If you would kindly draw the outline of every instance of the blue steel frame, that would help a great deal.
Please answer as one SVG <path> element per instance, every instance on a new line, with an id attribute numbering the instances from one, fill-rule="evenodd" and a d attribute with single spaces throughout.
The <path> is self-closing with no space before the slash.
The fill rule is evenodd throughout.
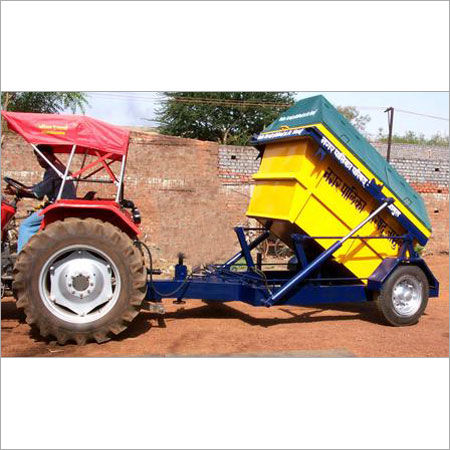
<path id="1" fill-rule="evenodd" d="M 321 278 L 319 270 L 321 265 L 331 257 L 345 237 L 326 236 L 314 237 L 307 235 L 293 234 L 294 250 L 300 269 L 297 273 L 287 270 L 262 270 L 253 260 L 251 253 L 259 244 L 269 237 L 270 233 L 268 228 L 261 229 L 236 227 L 235 230 L 242 249 L 223 264 L 211 266 L 200 275 L 188 275 L 186 267 L 181 260 L 175 267 L 175 277 L 170 280 L 154 280 L 148 283 L 146 299 L 150 301 L 159 301 L 163 298 L 174 298 L 178 301 L 185 299 L 198 299 L 223 302 L 240 301 L 256 306 L 291 305 L 303 306 L 344 302 L 362 302 L 371 300 L 373 291 L 380 290 L 384 282 L 399 264 L 415 264 L 422 268 L 430 283 L 429 297 L 439 296 L 439 284 L 424 261 L 418 256 L 413 247 L 413 236 L 409 234 L 398 236 L 370 236 L 350 235 L 347 239 L 393 239 L 402 241 L 398 257 L 385 259 L 368 280 L 367 285 L 359 278 Z M 311 263 L 307 261 L 303 246 L 304 240 L 317 239 L 340 239 Z M 244 232 L 249 230 L 259 230 L 263 232 L 253 241 L 248 244 Z M 245 258 L 247 270 L 239 272 L 232 268 L 241 258 Z"/>
<path id="2" fill-rule="evenodd" d="M 150 301 L 159 301 L 163 298 L 190 299 L 199 299 L 224 302 L 231 301 L 241 301 L 256 306 L 291 305 L 313 305 L 346 302 L 362 302 L 371 300 L 374 291 L 379 291 L 389 276 L 399 265 L 412 264 L 419 266 L 423 270 L 429 281 L 429 297 L 439 296 L 439 284 L 424 260 L 415 252 L 413 243 L 415 239 L 423 246 L 427 239 L 402 212 L 396 219 L 407 230 L 406 234 L 397 236 L 359 236 L 354 234 L 368 221 L 385 208 L 393 204 L 393 199 L 387 198 L 382 193 L 382 187 L 372 180 L 363 188 L 382 205 L 345 237 L 327 236 L 315 237 L 306 235 L 292 234 L 294 250 L 300 269 L 297 273 L 287 270 L 276 270 L 265 271 L 254 262 L 250 252 L 270 236 L 271 221 L 262 229 L 236 227 L 235 231 L 241 247 L 240 251 L 223 264 L 211 266 L 200 275 L 192 274 L 188 276 L 186 267 L 181 260 L 175 267 L 175 277 L 171 280 L 152 280 L 148 282 L 146 299 Z M 359 278 L 321 278 L 319 269 L 347 239 L 389 239 L 402 241 L 397 258 L 386 258 L 365 283 Z M 310 239 L 336 239 L 336 242 L 312 261 L 307 261 L 302 242 Z M 300 134 L 308 136 L 317 141 L 319 157 L 324 157 L 328 151 L 322 144 L 323 135 L 314 127 L 297 130 L 296 138 Z M 246 230 L 258 230 L 262 233 L 253 241 L 248 243 L 245 236 Z M 245 258 L 247 270 L 240 272 L 231 269 L 241 258 Z M 267 139 L 259 139 L 252 142 L 259 148 L 273 139 L 269 135 Z"/>

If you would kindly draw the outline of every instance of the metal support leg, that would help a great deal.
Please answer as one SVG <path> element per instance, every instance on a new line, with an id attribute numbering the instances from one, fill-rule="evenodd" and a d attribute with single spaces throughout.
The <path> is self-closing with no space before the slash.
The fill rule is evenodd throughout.
<path id="1" fill-rule="evenodd" d="M 306 267 L 307 265 L 307 260 L 303 245 L 304 239 L 303 241 L 303 236 L 298 234 L 293 234 L 292 238 L 294 242 L 294 246 L 295 254 L 300 265 L 302 269 Z"/>
<path id="2" fill-rule="evenodd" d="M 282 286 L 266 300 L 266 306 L 272 306 L 293 288 L 301 282 L 311 273 L 316 270 L 327 260 L 350 238 L 360 229 L 382 211 L 386 207 L 393 202 L 393 199 L 387 199 L 384 203 L 374 211 L 363 221 L 355 228 L 352 230 L 345 236 L 335 243 L 327 250 L 319 256 L 290 280 Z"/>
<path id="3" fill-rule="evenodd" d="M 248 250 L 249 252 L 255 248 L 265 240 L 269 237 L 270 233 L 269 231 L 265 231 L 253 241 L 249 244 L 248 245 L 244 237 L 244 245 Z M 221 266 L 225 268 L 230 266 L 237 262 L 243 255 L 244 257 L 243 249 L 240 251 Z M 240 240 L 241 248 L 243 248 L 242 244 Z M 235 231 L 237 230 L 239 228 L 236 228 Z M 239 235 L 238 233 L 238 237 L 239 239 Z"/>
<path id="4" fill-rule="evenodd" d="M 250 251 L 249 246 L 246 239 L 244 231 L 242 227 L 236 227 L 235 229 L 239 242 L 241 246 L 243 255 L 246 261 L 247 266 L 250 267 L 254 267 L 255 265 L 252 257 Z"/>

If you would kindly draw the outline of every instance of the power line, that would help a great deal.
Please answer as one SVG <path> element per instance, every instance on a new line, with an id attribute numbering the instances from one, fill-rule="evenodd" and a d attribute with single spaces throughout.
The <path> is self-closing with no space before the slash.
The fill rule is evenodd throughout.
<path id="1" fill-rule="evenodd" d="M 351 105 L 355 108 L 359 109 L 374 110 L 385 110 L 386 108 L 387 107 L 377 106 L 365 106 Z"/>
<path id="2" fill-rule="evenodd" d="M 293 105 L 293 103 L 285 103 L 263 102 L 264 101 L 256 102 L 241 100 L 219 99 L 198 98 L 180 97 L 174 97 L 173 100 L 177 102 L 186 103 L 191 103 L 208 104 L 222 106 L 252 107 L 272 107 L 285 108 L 289 107 Z"/>
<path id="3" fill-rule="evenodd" d="M 427 114 L 410 111 L 394 108 L 396 112 L 398 112 L 420 116 L 431 118 L 439 120 L 449 121 L 449 118 L 441 117 Z M 355 108 L 360 109 L 382 110 L 386 110 L 387 107 L 373 107 L 367 106 L 354 106 Z"/>
<path id="4" fill-rule="evenodd" d="M 264 107 L 287 108 L 293 105 L 292 103 L 257 102 L 242 100 L 220 99 L 205 98 L 185 97 L 174 97 L 173 100 L 180 103 L 206 104 L 216 106 L 243 107 Z M 110 99 L 117 99 L 138 100 L 146 102 L 153 103 L 156 101 L 165 101 L 162 99 L 157 97 L 153 98 L 142 96 L 138 96 L 116 93 L 104 93 L 101 92 L 89 94 L 91 96 Z M 410 111 L 394 108 L 397 112 L 414 115 L 425 117 L 438 120 L 449 121 L 448 118 Z M 385 110 L 387 107 L 377 106 L 353 106 L 358 109 L 375 110 Z"/>
<path id="5" fill-rule="evenodd" d="M 240 107 L 268 107 L 287 108 L 293 105 L 290 103 L 259 102 L 222 99 L 198 98 L 180 97 L 176 97 L 171 100 L 181 103 L 206 104 L 217 106 Z M 154 103 L 156 101 L 163 101 L 162 99 L 134 96 L 115 94 L 92 93 L 91 96 L 104 99 L 109 99 L 114 100 L 118 99 L 129 100 L 141 100 L 141 101 Z"/>
<path id="6" fill-rule="evenodd" d="M 259 102 L 244 100 L 221 99 L 207 98 L 185 97 L 174 97 L 173 100 L 181 102 L 198 103 L 205 103 L 225 105 L 248 106 L 262 106 L 283 107 L 287 107 L 292 105 L 294 103 L 281 103 L 269 102 L 257 101 Z M 89 95 L 96 97 L 110 98 L 137 99 L 149 101 L 156 99 L 156 98 L 153 99 L 149 97 L 130 95 L 118 93 L 111 93 L 96 92 L 92 93 L 89 93 Z"/>
<path id="7" fill-rule="evenodd" d="M 395 109 L 396 112 L 400 112 L 404 113 L 409 114 L 426 117 L 435 119 L 440 120 L 449 121 L 449 119 L 447 118 L 425 114 L 409 111 L 399 109 Z"/>
<path id="8" fill-rule="evenodd" d="M 90 96 L 99 98 L 115 100 L 117 99 L 130 100 L 138 100 L 146 102 L 151 102 L 158 101 L 158 99 L 157 98 L 153 98 L 140 96 L 133 96 L 116 94 L 98 93 L 89 93 Z"/>
<path id="9" fill-rule="evenodd" d="M 439 120 L 449 121 L 449 119 L 447 118 L 432 115 L 426 114 L 410 111 L 394 108 L 396 112 L 398 112 L 420 116 L 431 118 Z M 356 108 L 362 110 L 366 109 L 367 110 L 381 110 L 385 111 L 387 107 L 375 106 L 353 106 Z"/>

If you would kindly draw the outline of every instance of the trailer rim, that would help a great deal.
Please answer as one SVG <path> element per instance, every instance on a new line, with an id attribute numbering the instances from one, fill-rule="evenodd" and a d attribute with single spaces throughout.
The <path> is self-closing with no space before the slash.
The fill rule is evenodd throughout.
<path id="1" fill-rule="evenodd" d="M 422 303 L 423 297 L 422 299 L 423 286 L 421 282 L 415 277 L 405 274 L 398 279 L 394 285 L 392 291 L 392 301 L 394 310 L 399 316 L 406 317 L 410 317 L 417 313 Z"/>
<path id="2" fill-rule="evenodd" d="M 88 245 L 72 245 L 59 250 L 51 256 L 41 270 L 39 276 L 39 292 L 44 305 L 53 315 L 66 322 L 84 324 L 96 321 L 108 314 L 117 302 L 121 291 L 121 282 L 120 273 L 115 263 L 103 252 L 98 249 Z"/>

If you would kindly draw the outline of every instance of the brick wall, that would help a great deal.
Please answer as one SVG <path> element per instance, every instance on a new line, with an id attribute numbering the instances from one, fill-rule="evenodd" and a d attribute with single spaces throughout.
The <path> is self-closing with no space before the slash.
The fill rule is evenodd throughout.
<path id="1" fill-rule="evenodd" d="M 143 217 L 143 231 L 145 239 L 155 245 L 163 259 L 173 262 L 178 251 L 185 252 L 191 264 L 209 263 L 226 258 L 234 250 L 236 239 L 232 228 L 244 211 L 234 209 L 235 204 L 221 190 L 221 181 L 217 175 L 218 145 L 214 143 L 156 135 L 148 136 L 133 132 L 131 140 L 126 182 L 127 186 L 127 195 L 140 207 Z"/>
<path id="2" fill-rule="evenodd" d="M 425 257 L 437 254 L 449 254 L 449 194 L 429 193 L 421 193 L 423 198 L 431 221 L 433 233 L 429 241 L 426 246 L 424 253 Z"/>
<path id="3" fill-rule="evenodd" d="M 425 193 L 429 192 L 444 193 L 449 193 L 449 160 L 434 160 L 405 158 L 399 159 L 395 158 L 390 162 L 396 169 L 418 192 Z"/>
<path id="4" fill-rule="evenodd" d="M 217 167 L 219 145 L 215 143 L 142 133 L 132 132 L 130 143 L 129 159 L 127 164 L 125 197 L 132 199 L 140 209 L 143 217 L 142 230 L 142 238 L 151 245 L 158 264 L 164 267 L 175 261 L 178 250 L 186 253 L 190 265 L 220 261 L 228 257 L 236 249 L 236 238 L 232 227 L 241 222 L 245 222 L 244 212 L 247 202 L 240 201 L 239 195 L 232 192 L 223 191 Z M 26 184 L 33 184 L 42 178 L 42 170 L 37 164 L 29 145 L 14 133 L 7 133 L 2 147 L 2 176 L 8 176 L 19 179 Z M 87 189 L 98 190 L 100 195 L 106 196 L 109 189 L 103 185 L 90 185 L 79 191 L 82 196 Z M 22 209 L 29 208 L 33 201 L 22 201 Z"/>
<path id="5" fill-rule="evenodd" d="M 391 163 L 402 176 L 420 192 L 449 193 L 449 149 L 445 147 L 437 147 L 413 145 L 393 144 L 391 151 Z M 226 146 L 219 146 L 219 173 L 225 183 L 251 182 L 251 175 L 257 171 L 259 166 L 258 152 L 252 147 Z M 385 157 L 386 149 L 386 143 L 372 143 Z"/>
<path id="6" fill-rule="evenodd" d="M 259 152 L 254 147 L 238 146 L 231 146 L 221 145 L 219 148 L 219 157 L 218 164 L 220 177 L 226 182 L 238 181 L 243 182 L 250 182 L 252 174 L 258 171 L 260 159 L 257 159 Z"/>
<path id="7" fill-rule="evenodd" d="M 126 175 L 126 197 L 134 200 L 143 213 L 142 238 L 151 245 L 158 265 L 166 268 L 175 261 L 177 252 L 182 251 L 187 254 L 188 264 L 193 265 L 223 260 L 236 250 L 236 238 L 233 230 L 234 226 L 247 223 L 245 213 L 252 190 L 251 176 L 258 168 L 257 151 L 252 147 L 220 146 L 215 143 L 144 133 L 132 132 L 131 137 L 129 158 Z M 433 224 L 435 237 L 427 247 L 427 252 L 448 251 L 448 161 L 441 161 L 409 159 L 400 169 L 407 174 L 412 170 L 415 183 L 428 183 L 431 177 L 439 177 L 439 183 L 446 184 L 447 193 L 423 195 Z M 7 132 L 2 151 L 2 176 L 10 176 L 29 184 L 39 181 L 43 171 L 36 162 L 28 145 L 19 136 Z M 106 195 L 108 189 L 103 185 L 92 185 L 88 188 L 99 190 L 100 195 Z"/>
<path id="8" fill-rule="evenodd" d="M 391 147 L 391 157 L 402 159 L 407 158 L 413 159 L 444 160 L 448 161 L 449 157 L 449 147 L 415 144 L 406 144 L 394 143 Z M 387 143 L 381 142 L 372 142 L 372 144 L 379 152 L 382 156 L 386 157 L 387 151 Z"/>

